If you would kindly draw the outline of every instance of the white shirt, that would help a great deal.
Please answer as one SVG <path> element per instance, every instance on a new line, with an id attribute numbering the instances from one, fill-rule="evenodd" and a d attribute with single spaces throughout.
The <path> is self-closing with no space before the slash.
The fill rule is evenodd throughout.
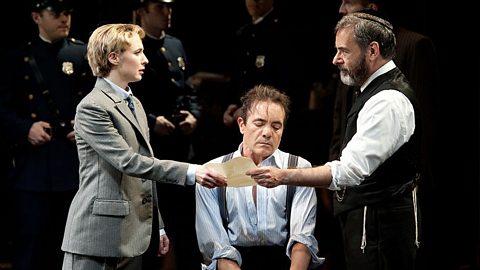
<path id="1" fill-rule="evenodd" d="M 360 184 L 364 180 L 366 176 L 370 176 L 382 163 L 389 158 L 405 143 L 410 139 L 415 129 L 415 116 L 413 106 L 406 96 L 400 92 L 392 89 L 379 92 L 370 98 L 359 112 L 357 120 L 357 131 L 341 153 L 340 160 L 332 161 L 325 164 L 331 168 L 332 176 L 332 181 L 329 189 L 334 190 L 338 190 L 345 186 L 355 186 Z M 363 91 L 374 79 L 396 67 L 393 61 L 390 61 L 375 72 L 369 78 L 361 87 L 360 91 Z"/>
<path id="2" fill-rule="evenodd" d="M 241 265 L 241 254 L 232 246 L 263 246 L 274 245 L 287 246 L 286 254 L 290 257 L 290 250 L 297 241 L 306 245 L 312 256 L 312 264 L 317 265 L 323 263 L 324 259 L 317 256 L 318 250 L 318 244 L 313 234 L 316 220 L 316 210 L 317 200 L 314 188 L 306 187 L 297 187 L 292 203 L 290 222 L 290 239 L 287 239 L 286 220 L 286 202 L 287 186 L 283 185 L 273 188 L 267 188 L 257 185 L 257 207 L 254 203 L 252 193 L 252 186 L 236 188 L 232 187 L 226 189 L 226 197 L 229 220 L 228 229 L 228 234 L 223 226 L 218 201 L 218 188 L 208 189 L 196 184 L 196 226 L 198 242 L 200 250 L 209 264 L 207 269 L 216 269 L 217 259 L 226 258 L 237 261 Z M 263 161 L 259 166 L 273 166 L 281 168 L 287 168 L 289 154 L 277 149 L 271 156 Z M 297 166 L 301 168 L 312 167 L 308 161 L 299 157 Z M 241 144 L 239 150 L 235 151 L 233 157 L 241 156 Z M 223 156 L 209 162 L 222 163 Z"/>

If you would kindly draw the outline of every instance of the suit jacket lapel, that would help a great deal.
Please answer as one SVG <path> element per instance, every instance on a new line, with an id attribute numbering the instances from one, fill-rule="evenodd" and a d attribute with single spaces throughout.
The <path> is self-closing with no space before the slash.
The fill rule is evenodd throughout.
<path id="1" fill-rule="evenodd" d="M 108 83 L 103 80 L 98 79 L 96 83 L 96 87 L 100 89 L 114 102 L 114 106 L 132 125 L 142 136 L 147 143 L 150 152 L 152 151 L 147 134 L 148 131 L 147 127 L 143 127 L 144 122 L 146 123 L 146 121 L 136 121 L 139 116 L 140 118 L 143 111 L 135 98 L 133 99 L 135 104 L 135 114 L 137 114 L 137 118 L 128 106 L 127 102 L 114 91 Z"/>

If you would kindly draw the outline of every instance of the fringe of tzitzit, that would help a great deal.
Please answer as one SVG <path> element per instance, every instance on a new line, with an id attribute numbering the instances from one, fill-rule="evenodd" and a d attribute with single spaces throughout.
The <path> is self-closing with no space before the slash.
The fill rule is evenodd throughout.
<path id="1" fill-rule="evenodd" d="M 365 251 L 366 243 L 366 220 L 367 206 L 364 206 L 363 223 L 362 237 L 361 246 L 362 253 L 366 252 Z"/>
<path id="2" fill-rule="evenodd" d="M 419 239 L 418 226 L 417 203 L 417 186 L 415 186 L 415 187 L 412 191 L 413 203 L 414 209 L 415 227 L 415 244 L 418 249 L 420 245 Z"/>
<path id="3" fill-rule="evenodd" d="M 412 196 L 414 211 L 415 231 L 415 242 L 414 242 L 416 247 L 419 248 L 420 244 L 419 239 L 418 225 L 418 221 L 417 192 L 417 188 L 415 185 L 415 187 L 412 191 Z M 366 220 L 367 206 L 364 206 L 363 222 L 362 235 L 362 239 L 360 248 L 363 254 L 365 252 L 366 242 Z"/>

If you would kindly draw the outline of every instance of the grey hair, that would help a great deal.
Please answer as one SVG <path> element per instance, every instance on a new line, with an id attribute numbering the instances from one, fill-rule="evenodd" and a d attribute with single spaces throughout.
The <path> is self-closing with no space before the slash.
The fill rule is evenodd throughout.
<path id="1" fill-rule="evenodd" d="M 396 44 L 396 38 L 394 33 L 392 24 L 388 21 L 379 17 L 360 12 L 357 12 L 346 15 L 339 21 L 335 27 L 335 33 L 342 29 L 350 27 L 353 27 L 354 38 L 362 49 L 366 49 L 373 41 L 380 43 L 380 54 L 387 59 L 391 59 L 395 56 Z"/>

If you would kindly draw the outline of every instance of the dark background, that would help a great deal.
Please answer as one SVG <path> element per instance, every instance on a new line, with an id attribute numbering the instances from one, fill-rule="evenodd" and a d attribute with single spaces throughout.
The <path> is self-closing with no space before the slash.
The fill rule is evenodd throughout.
<path id="1" fill-rule="evenodd" d="M 425 269 L 479 269 L 479 244 L 480 226 L 478 221 L 480 200 L 479 167 L 479 116 L 480 62 L 478 44 L 478 21 L 474 12 L 469 12 L 470 3 L 465 0 L 452 2 L 442 6 L 439 2 L 430 0 L 401 0 L 395 8 L 395 17 L 411 29 L 431 37 L 437 49 L 441 83 L 434 100 L 436 129 L 434 139 L 435 150 L 434 165 L 434 181 L 431 191 L 431 199 L 424 211 L 427 218 L 425 233 Z M 170 32 L 182 40 L 186 49 L 192 71 L 206 70 L 211 71 L 221 71 L 227 37 L 248 19 L 243 0 L 177 0 L 173 14 L 173 26 Z M 325 55 L 326 62 L 318 65 L 329 67 L 333 54 L 333 27 L 339 16 L 337 12 L 340 0 L 277 0 L 278 7 L 294 22 L 311 34 L 312 42 L 318 45 L 319 53 Z M 107 22 L 131 22 L 130 0 L 84 0 L 74 2 L 71 36 L 87 42 L 89 33 L 98 25 Z M 36 30 L 29 14 L 29 1 L 2 1 L 1 6 L 4 14 L 1 18 L 2 32 L 1 52 L 17 47 L 27 41 Z M 8 207 L 2 204 L 7 210 L 0 212 L 0 223 L 4 224 Z M 3 225 L 1 235 L 8 234 L 8 228 Z M 2 70 L 9 69 L 3 65 Z"/>

